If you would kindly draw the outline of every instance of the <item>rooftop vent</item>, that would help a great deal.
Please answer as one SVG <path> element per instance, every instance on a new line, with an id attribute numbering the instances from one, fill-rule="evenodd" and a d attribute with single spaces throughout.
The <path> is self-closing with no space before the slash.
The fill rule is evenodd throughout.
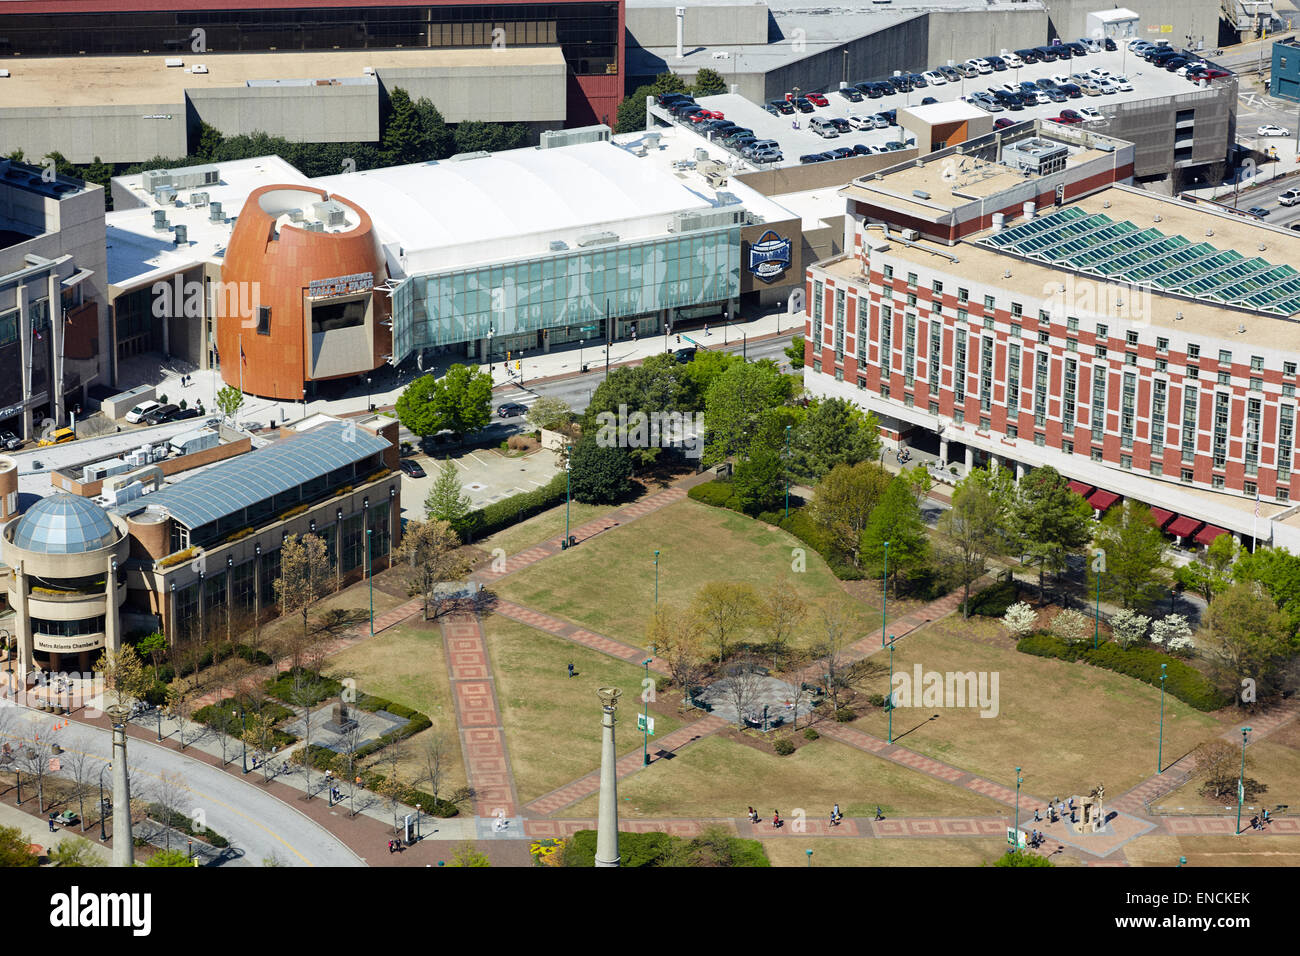
<path id="1" fill-rule="evenodd" d="M 1162 221 L 1162 217 L 1158 214 L 1153 217 L 1153 221 L 1157 223 Z"/>
<path id="2" fill-rule="evenodd" d="M 562 240 L 552 240 L 549 244 L 550 251 L 555 252 L 563 251 L 568 249 L 568 244 Z"/>
<path id="3" fill-rule="evenodd" d="M 197 208 L 207 206 L 209 201 L 209 194 L 206 192 L 194 192 L 189 194 L 188 200 L 190 205 Z"/>
<path id="4" fill-rule="evenodd" d="M 1205 234 L 1208 237 L 1213 236 L 1215 231 L 1211 228 L 1207 228 Z"/>
<path id="5" fill-rule="evenodd" d="M 174 245 L 178 247 L 184 246 L 188 246 L 187 227 L 182 224 L 177 224 L 174 228 Z"/>
<path id="6" fill-rule="evenodd" d="M 1239 324 L 1237 327 L 1237 333 L 1241 334 L 1246 332 L 1246 328 L 1244 324 Z"/>
<path id="7" fill-rule="evenodd" d="M 1103 208 L 1107 208 L 1107 209 L 1111 207 L 1111 203 L 1109 200 L 1105 200 L 1104 202 L 1103 200 Z"/>
<path id="8" fill-rule="evenodd" d="M 153 210 L 153 229 L 156 231 L 162 231 L 169 228 L 166 211 L 164 210 Z"/>
<path id="9" fill-rule="evenodd" d="M 606 245 L 618 242 L 619 236 L 615 233 L 608 231 L 601 231 L 603 232 L 590 233 L 577 237 L 576 245 L 582 248 L 594 246 Z"/>
<path id="10" fill-rule="evenodd" d="M 913 191 L 913 196 L 919 199 L 926 200 L 930 199 L 930 194 L 923 190 L 918 189 Z"/>
<path id="11" fill-rule="evenodd" d="M 294 208 L 289 211 L 288 215 L 291 222 L 299 223 L 304 221 L 304 215 L 302 209 L 298 208 Z"/>
<path id="12" fill-rule="evenodd" d="M 1258 251 L 1266 251 L 1267 247 L 1265 243 L 1262 242 L 1258 244 Z"/>
<path id="13" fill-rule="evenodd" d="M 209 206 L 209 220 L 212 222 L 224 222 L 224 216 L 222 208 L 222 203 L 219 201 L 212 201 Z"/>
<path id="14" fill-rule="evenodd" d="M 314 220 L 307 223 L 305 227 L 306 231 L 313 232 L 324 232 L 325 228 L 325 224 L 318 220 Z"/>
<path id="15" fill-rule="evenodd" d="M 1180 321 L 1184 318 L 1183 313 L 1180 311 L 1175 313 L 1175 320 Z"/>
<path id="16" fill-rule="evenodd" d="M 312 212 L 327 225 L 332 227 L 345 225 L 346 221 L 346 207 L 333 198 L 312 204 Z"/>
<path id="17" fill-rule="evenodd" d="M 178 68 L 183 67 L 184 63 L 182 58 L 165 58 L 165 67 L 170 68 Z"/>

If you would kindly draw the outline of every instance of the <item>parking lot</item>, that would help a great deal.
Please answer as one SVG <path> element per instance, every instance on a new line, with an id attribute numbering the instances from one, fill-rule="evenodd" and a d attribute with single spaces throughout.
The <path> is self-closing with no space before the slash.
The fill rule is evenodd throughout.
<path id="1" fill-rule="evenodd" d="M 450 446 L 443 454 L 449 456 L 457 468 L 463 491 L 470 499 L 472 507 L 478 508 L 512 495 L 545 486 L 559 470 L 555 453 L 541 450 L 517 458 L 507 457 L 495 449 L 479 449 L 463 450 Z M 417 479 L 406 475 L 402 476 L 402 501 L 405 515 L 423 520 L 425 502 L 444 460 L 421 453 L 411 457 L 426 471 L 426 477 Z"/>
<path id="2" fill-rule="evenodd" d="M 990 114 L 996 119 L 1004 117 L 1019 122 L 1036 118 L 1049 119 L 1059 115 L 1062 109 L 1089 106 L 1104 112 L 1107 105 L 1184 93 L 1196 88 L 1183 77 L 1158 68 L 1122 49 L 1047 63 L 1037 63 L 949 83 L 852 103 L 833 90 L 824 91 L 829 105 L 814 108 L 814 112 L 773 116 L 761 105 L 731 93 L 699 98 L 699 106 L 723 113 L 725 118 L 752 130 L 757 139 L 771 139 L 779 142 L 784 158 L 781 166 L 798 165 L 800 156 L 858 144 L 882 147 L 886 142 L 910 140 L 897 125 L 882 129 L 856 130 L 826 139 L 807 127 L 813 117 L 862 117 L 918 105 L 927 97 L 942 103 L 959 99 L 980 90 L 1064 74 L 1086 73 L 1097 67 L 1115 75 L 1126 75 L 1133 91 L 1079 97 L 1064 103 L 1048 103 Z M 853 83 L 885 79 L 888 73 L 858 79 Z M 687 120 L 683 125 L 694 130 L 694 125 Z M 799 90 L 802 96 L 815 91 Z"/>

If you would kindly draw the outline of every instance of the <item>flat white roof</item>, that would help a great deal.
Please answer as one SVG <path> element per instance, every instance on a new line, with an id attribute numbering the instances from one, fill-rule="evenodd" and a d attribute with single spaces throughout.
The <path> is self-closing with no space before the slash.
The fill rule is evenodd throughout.
<path id="1" fill-rule="evenodd" d="M 907 107 L 906 112 L 926 123 L 932 125 L 942 123 L 953 122 L 988 116 L 987 112 L 960 100 L 954 100 L 945 102 Z"/>

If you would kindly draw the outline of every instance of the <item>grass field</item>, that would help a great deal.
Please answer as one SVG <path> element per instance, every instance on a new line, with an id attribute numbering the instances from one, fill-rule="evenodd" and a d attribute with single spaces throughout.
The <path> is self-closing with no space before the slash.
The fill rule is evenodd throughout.
<path id="1" fill-rule="evenodd" d="M 846 816 L 873 816 L 878 803 L 887 816 L 995 816 L 1008 812 L 998 803 L 825 738 L 799 749 L 785 758 L 733 741 L 714 737 L 690 745 L 670 761 L 659 762 L 619 782 L 619 813 L 626 817 L 744 817 L 750 804 L 769 819 L 774 808 L 789 819 L 802 807 L 811 820 L 826 817 L 837 801 Z M 591 817 L 598 813 L 595 795 L 562 812 L 566 817 Z"/>
<path id="2" fill-rule="evenodd" d="M 1280 728 L 1268 737 L 1248 746 L 1246 775 L 1266 785 L 1268 789 L 1245 807 L 1247 818 L 1262 807 L 1274 811 L 1278 804 L 1300 809 L 1300 724 L 1293 722 Z M 1235 782 L 1231 793 L 1216 801 L 1199 793 L 1205 778 L 1199 774 L 1152 806 L 1157 812 L 1176 812 L 1184 810 L 1191 812 L 1236 812 Z"/>
<path id="3" fill-rule="evenodd" d="M 1267 867 L 1300 866 L 1300 840 L 1278 838 L 1224 835 L 1220 836 L 1141 836 L 1124 847 L 1124 854 L 1132 866 L 1162 866 L 1177 867 L 1180 857 L 1187 857 L 1187 867 Z"/>
<path id="4" fill-rule="evenodd" d="M 437 625 L 425 625 L 416 618 L 383 631 L 372 640 L 365 640 L 329 658 L 324 669 L 327 674 L 341 680 L 349 677 L 355 680 L 358 690 L 409 706 L 429 716 L 434 726 L 409 738 L 403 744 L 405 758 L 400 765 L 404 779 L 415 780 L 423 771 L 421 752 L 424 742 L 438 732 L 444 734 L 448 745 L 444 790 L 448 791 L 466 785 L 466 775 L 450 690 L 441 633 Z"/>
<path id="5" fill-rule="evenodd" d="M 527 802 L 599 768 L 601 709 L 595 689 L 612 685 L 623 690 L 617 739 L 619 755 L 641 748 L 642 736 L 636 732 L 635 712 L 641 705 L 643 669 L 502 618 L 488 618 L 485 626 L 507 745 L 520 799 Z M 682 726 L 680 720 L 651 708 L 659 738 Z M 577 676 L 567 677 L 567 664 L 572 662 Z"/>
<path id="6" fill-rule="evenodd" d="M 761 841 L 773 866 L 809 867 L 807 850 L 813 850 L 811 867 L 907 867 L 912 866 L 977 867 L 994 861 L 1006 848 L 1006 842 L 995 838 L 876 839 L 822 838 L 781 838 Z"/>
<path id="7" fill-rule="evenodd" d="M 974 619 L 965 622 L 955 614 L 899 640 L 894 652 L 894 671 L 913 675 L 916 663 L 925 671 L 998 673 L 998 715 L 983 719 L 978 707 L 900 707 L 894 714 L 894 742 L 1004 784 L 1014 785 L 1015 767 L 1024 767 L 1024 790 L 1046 800 L 1055 795 L 1085 793 L 1101 782 L 1110 794 L 1119 795 L 1155 773 L 1160 709 L 1160 690 L 1108 670 L 1023 654 L 1010 647 L 982 643 L 1003 629 L 997 621 Z M 1164 711 L 1164 760 L 1170 762 L 1223 730 L 1217 721 L 1166 695 Z M 887 736 L 887 713 L 874 708 L 855 722 L 856 727 L 882 738 Z M 870 693 L 888 694 L 889 678 L 887 670 L 867 688 Z M 888 655 L 878 653 L 872 658 L 887 664 Z"/>
<path id="8" fill-rule="evenodd" d="M 810 605 L 826 599 L 848 600 L 821 557 L 785 532 L 736 513 L 686 500 L 653 512 L 630 525 L 609 530 L 575 548 L 503 580 L 498 587 L 501 597 L 572 620 L 600 633 L 639 646 L 644 642 L 646 625 L 655 602 L 654 550 L 660 550 L 659 601 L 685 607 L 701 585 L 717 580 L 749 582 L 761 595 L 785 573 Z M 816 614 L 809 614 L 793 643 L 806 647 L 819 636 Z M 879 615 L 879 608 L 855 601 L 867 623 Z M 791 573 L 796 548 L 804 554 L 805 572 Z"/>
<path id="9" fill-rule="evenodd" d="M 565 528 L 565 505 L 561 504 L 516 525 L 512 526 L 476 543 L 477 546 L 489 552 L 496 548 L 502 548 L 508 556 L 523 551 L 543 541 L 562 536 Z M 599 517 L 613 510 L 617 506 L 603 505 L 591 505 L 573 501 L 570 505 L 569 523 L 571 531 L 584 523 Z"/>

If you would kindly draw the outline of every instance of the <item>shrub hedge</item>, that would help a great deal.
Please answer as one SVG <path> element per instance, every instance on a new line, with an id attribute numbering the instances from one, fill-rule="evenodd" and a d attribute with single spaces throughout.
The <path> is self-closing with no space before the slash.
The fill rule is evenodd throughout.
<path id="1" fill-rule="evenodd" d="M 1203 712 L 1216 710 L 1232 702 L 1232 698 L 1217 688 L 1203 675 L 1193 667 L 1152 647 L 1134 646 L 1126 650 L 1111 642 L 1100 645 L 1095 651 L 1086 641 L 1071 645 L 1052 635 L 1038 633 L 1026 636 L 1016 644 L 1019 651 L 1037 656 L 1054 657 L 1071 662 L 1081 660 L 1089 664 L 1114 671 L 1158 687 L 1160 683 L 1161 664 L 1167 665 L 1165 689 L 1176 698 Z"/>
<path id="2" fill-rule="evenodd" d="M 228 840 L 209 828 L 196 829 L 192 820 L 177 810 L 168 810 L 164 805 L 157 803 L 148 803 L 145 815 L 161 824 L 180 831 L 190 837 L 198 838 L 219 849 L 227 848 L 230 844 Z"/>
<path id="3" fill-rule="evenodd" d="M 970 598 L 970 615 L 1001 618 L 1006 614 L 1008 608 L 1019 601 L 1019 588 L 1015 580 L 998 582 L 985 588 Z"/>
<path id="4" fill-rule="evenodd" d="M 296 705 L 300 705 L 293 700 L 295 672 L 291 670 L 281 672 L 274 678 L 263 681 L 263 688 L 271 696 Z M 343 685 L 337 680 L 312 672 L 304 672 L 304 676 L 316 684 L 309 704 L 314 705 L 325 699 L 338 696 L 342 690 Z"/>
<path id="5" fill-rule="evenodd" d="M 636 833 L 621 831 L 619 837 L 620 867 L 655 867 L 672 865 L 682 849 L 696 842 L 658 832 Z M 564 867 L 594 867 L 597 835 L 595 830 L 576 831 L 565 843 L 563 861 Z M 760 841 L 733 837 L 728 840 L 729 865 L 733 867 L 767 867 L 771 865 Z"/>
<path id="6" fill-rule="evenodd" d="M 773 744 L 773 748 L 776 754 L 783 756 L 789 755 L 794 753 L 796 749 L 794 744 L 789 738 L 784 737 L 776 739 Z"/>
<path id="7" fill-rule="evenodd" d="M 468 541 L 476 537 L 484 537 L 532 517 L 562 502 L 566 495 L 566 476 L 562 471 L 543 487 L 515 495 L 472 511 L 456 524 L 455 529 L 464 541 Z"/>

